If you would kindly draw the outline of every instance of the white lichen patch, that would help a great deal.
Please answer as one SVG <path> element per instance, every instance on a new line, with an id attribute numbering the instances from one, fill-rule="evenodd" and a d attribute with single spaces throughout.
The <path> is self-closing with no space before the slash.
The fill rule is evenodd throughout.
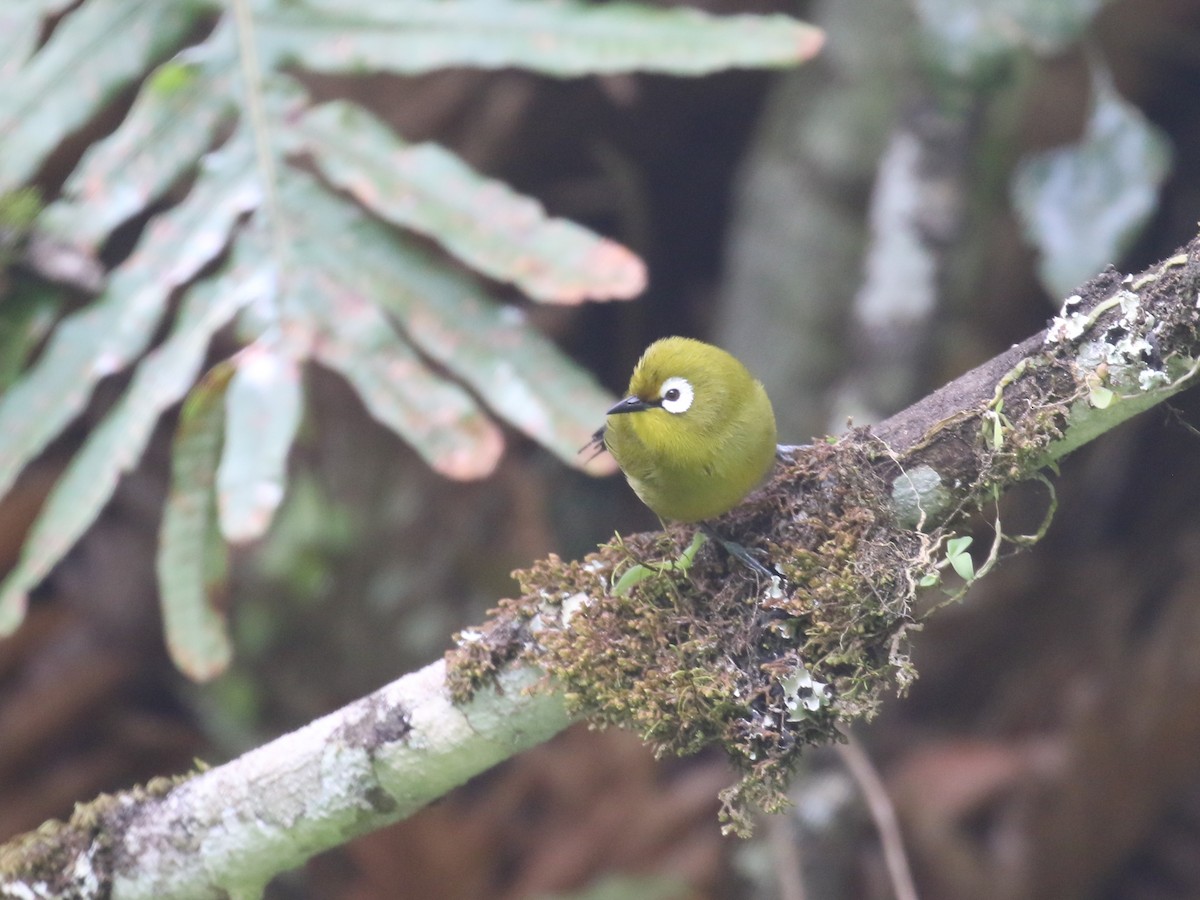
<path id="1" fill-rule="evenodd" d="M 829 704 L 832 698 L 827 683 L 816 681 L 805 667 L 801 666 L 790 675 L 782 679 L 780 683 L 785 693 L 785 705 L 789 713 L 788 719 L 794 722 L 802 720 L 812 713 Z"/>
<path id="2" fill-rule="evenodd" d="M 1091 323 L 1090 317 L 1083 313 L 1073 312 L 1055 317 L 1047 328 L 1044 344 L 1068 343 L 1077 339 L 1087 330 Z"/>
<path id="3" fill-rule="evenodd" d="M 591 604 L 592 600 L 587 594 L 580 592 L 569 596 L 562 601 L 561 608 L 562 627 L 567 627 L 572 617 L 581 609 Z"/>
<path id="4" fill-rule="evenodd" d="M 1139 387 L 1142 391 L 1146 392 L 1165 387 L 1172 382 L 1166 371 L 1157 369 L 1145 369 L 1139 373 L 1138 380 Z"/>
<path id="5" fill-rule="evenodd" d="M 772 576 L 768 584 L 763 593 L 763 598 L 768 601 L 782 601 L 786 595 L 783 589 L 783 580 L 778 576 Z"/>
<path id="6" fill-rule="evenodd" d="M 1093 326 L 1102 314 L 1118 306 L 1121 314 L 1115 326 L 1123 335 L 1131 335 L 1135 341 L 1149 333 L 1156 323 L 1155 317 L 1144 308 L 1140 295 L 1127 289 L 1123 289 L 1087 312 L 1069 311 L 1070 307 L 1078 304 L 1080 298 L 1076 294 L 1065 301 L 1059 315 L 1053 319 L 1047 329 L 1044 345 L 1048 345 L 1078 340 Z"/>
<path id="7" fill-rule="evenodd" d="M 1086 372 L 1101 376 L 1098 380 L 1120 393 L 1145 392 L 1167 383 L 1170 379 L 1165 372 L 1150 365 L 1147 361 L 1153 353 L 1152 345 L 1143 337 L 1127 335 L 1113 342 L 1103 341 L 1089 341 L 1080 345 L 1077 358 L 1078 365 Z"/>
<path id="8" fill-rule="evenodd" d="M 1161 325 L 1158 318 L 1146 309 L 1139 294 L 1123 288 L 1087 314 L 1073 313 L 1056 318 L 1047 333 L 1046 343 L 1075 339 L 1094 325 L 1101 315 L 1110 310 L 1119 310 L 1119 318 L 1105 328 L 1101 339 L 1082 342 L 1078 346 L 1076 362 L 1081 372 L 1081 379 L 1088 387 L 1088 403 L 1095 408 L 1105 409 L 1116 399 L 1155 390 L 1170 384 L 1171 378 L 1161 365 L 1153 338 L 1155 329 Z"/>
<path id="9" fill-rule="evenodd" d="M 1089 315 L 1072 309 L 1082 303 L 1082 297 L 1078 294 L 1074 294 L 1067 297 L 1064 301 L 1057 316 L 1053 319 L 1047 329 L 1044 344 L 1047 345 L 1071 341 L 1076 339 L 1084 333 L 1090 322 Z"/>
<path id="10" fill-rule="evenodd" d="M 1129 326 L 1138 320 L 1141 315 L 1141 301 L 1139 295 L 1127 290 L 1121 290 L 1115 296 L 1121 308 L 1122 313 L 1121 324 Z"/>

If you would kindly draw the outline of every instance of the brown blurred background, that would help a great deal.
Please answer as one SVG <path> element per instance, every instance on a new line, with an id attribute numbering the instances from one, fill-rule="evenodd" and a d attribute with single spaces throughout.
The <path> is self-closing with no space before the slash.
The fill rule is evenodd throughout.
<path id="1" fill-rule="evenodd" d="M 1083 44 L 1050 58 L 1029 58 L 985 88 L 963 91 L 958 117 L 934 113 L 934 90 L 915 60 L 913 26 L 902 3 L 802 3 L 799 13 L 830 30 L 824 58 L 792 74 L 732 73 L 708 78 L 612 77 L 556 82 L 521 73 L 448 72 L 417 79 L 309 80 L 318 97 L 349 96 L 382 114 L 409 140 L 435 139 L 563 214 L 624 241 L 648 261 L 652 287 L 635 303 L 529 309 L 542 328 L 618 392 L 643 345 L 669 332 L 700 336 L 731 348 L 768 382 L 786 440 L 797 441 L 883 416 L 1039 329 L 1054 311 L 1008 205 L 1007 174 L 1020 154 L 1076 139 L 1088 113 L 1088 52 L 1107 60 L 1119 91 L 1169 136 L 1176 160 L 1155 216 L 1120 268 L 1132 271 L 1167 255 L 1195 232 L 1200 192 L 1200 0 L 1117 0 L 1103 10 Z M 238 646 L 234 670 L 209 686 L 191 686 L 169 664 L 162 646 L 151 561 L 165 479 L 168 427 L 91 532 L 37 593 L 26 625 L 0 644 L 0 841 L 103 791 L 233 756 L 438 657 L 454 632 L 513 589 L 509 571 L 551 551 L 575 557 L 610 535 L 656 524 L 618 479 L 588 480 L 514 435 L 496 476 L 478 485 L 445 482 L 370 419 L 337 379 L 312 372 L 310 416 L 294 457 L 290 493 L 271 538 L 238 558 L 230 605 Z M 916 640 L 917 686 L 857 733 L 889 788 L 922 898 L 1200 898 L 1200 481 L 1197 397 L 1184 394 L 1174 411 L 1155 410 L 1076 454 L 1056 481 L 1060 506 L 1049 536 L 933 618 Z M 718 757 L 655 762 L 633 736 L 576 729 L 487 773 L 413 819 L 322 856 L 272 885 L 272 898 L 795 897 L 798 871 L 811 899 L 892 897 L 871 818 L 836 752 L 815 752 L 796 784 L 794 812 L 766 822 L 750 843 L 719 836 L 716 794 L 732 777 Z M 907 128 L 937 147 L 928 212 L 939 288 L 925 317 L 879 336 L 857 327 L 852 311 L 873 237 L 866 220 L 888 136 Z M 30 471 L 0 509 L 0 567 L 11 564 L 31 518 L 86 421 Z M 1004 512 L 1010 531 L 1036 527 L 1046 499 L 1039 489 L 1011 498 Z M 793 3 L 711 1 L 713 11 L 797 11 Z"/>

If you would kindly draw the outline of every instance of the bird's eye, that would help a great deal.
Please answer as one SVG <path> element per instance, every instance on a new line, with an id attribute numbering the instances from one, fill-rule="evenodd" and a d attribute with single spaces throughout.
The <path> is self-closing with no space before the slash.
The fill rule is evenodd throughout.
<path id="1" fill-rule="evenodd" d="M 661 404 L 663 409 L 673 414 L 685 413 L 691 406 L 694 394 L 692 386 L 686 379 L 679 377 L 670 377 L 664 382 L 661 394 Z"/>

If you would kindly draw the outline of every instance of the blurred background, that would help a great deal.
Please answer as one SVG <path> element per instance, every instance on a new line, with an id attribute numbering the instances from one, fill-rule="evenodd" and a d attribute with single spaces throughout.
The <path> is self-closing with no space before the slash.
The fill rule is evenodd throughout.
<path id="1" fill-rule="evenodd" d="M 1109 264 L 1137 272 L 1194 236 L 1200 200 L 1200 0 L 1045 1 L 1045 21 L 1029 26 L 1014 3 L 775 2 L 709 0 L 710 12 L 789 12 L 828 30 L 818 60 L 791 72 L 735 71 L 701 78 L 619 75 L 553 80 L 524 72 L 448 70 L 420 77 L 306 75 L 312 96 L 360 102 L 410 141 L 435 140 L 559 214 L 619 240 L 647 261 L 650 288 L 635 302 L 527 308 L 531 321 L 613 393 L 620 392 L 643 346 L 667 333 L 703 337 L 735 352 L 765 381 L 787 442 L 879 420 L 1043 327 L 1072 286 Z M 170 420 L 85 537 L 34 593 L 26 623 L 0 646 L 0 842 L 103 791 L 233 757 L 441 656 L 452 636 L 516 588 L 509 572 L 551 552 L 574 558 L 612 535 L 657 527 L 620 478 L 589 478 L 513 431 L 494 475 L 480 482 L 447 481 L 373 419 L 342 380 L 316 368 L 305 374 L 308 410 L 290 461 L 288 492 L 269 536 L 234 555 L 227 601 L 236 653 L 228 673 L 197 686 L 174 669 L 163 645 L 153 554 L 169 472 Z M 940 610 L 915 639 L 916 686 L 855 733 L 887 787 L 921 898 L 1200 898 L 1200 440 L 1195 433 L 1200 401 L 1186 393 L 1172 410 L 1156 409 L 1074 455 L 1056 480 L 1060 508 L 1045 541 L 1006 561 L 959 605 Z M 655 761 L 632 735 L 577 728 L 488 772 L 410 820 L 323 855 L 271 885 L 271 898 L 884 898 L 895 896 L 861 789 L 835 750 L 815 751 L 796 781 L 792 812 L 763 821 L 752 841 L 720 837 L 716 793 L 734 777 L 719 756 Z M 41 456 L 0 504 L 0 566 L 12 566 L 32 519 L 68 457 L 114 399 L 105 381 L 82 419 Z M 1046 498 L 1040 488 L 1006 500 L 1006 532 L 1037 528 Z"/>

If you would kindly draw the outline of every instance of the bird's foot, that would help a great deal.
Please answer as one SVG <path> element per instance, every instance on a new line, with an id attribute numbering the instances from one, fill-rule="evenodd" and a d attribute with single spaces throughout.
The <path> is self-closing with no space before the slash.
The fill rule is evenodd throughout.
<path id="1" fill-rule="evenodd" d="M 766 578 L 777 577 L 781 574 L 766 566 L 757 559 L 748 548 L 738 543 L 720 536 L 713 527 L 707 523 L 701 523 L 700 528 L 705 535 L 721 544 L 730 555 L 736 558 L 759 576 Z"/>

